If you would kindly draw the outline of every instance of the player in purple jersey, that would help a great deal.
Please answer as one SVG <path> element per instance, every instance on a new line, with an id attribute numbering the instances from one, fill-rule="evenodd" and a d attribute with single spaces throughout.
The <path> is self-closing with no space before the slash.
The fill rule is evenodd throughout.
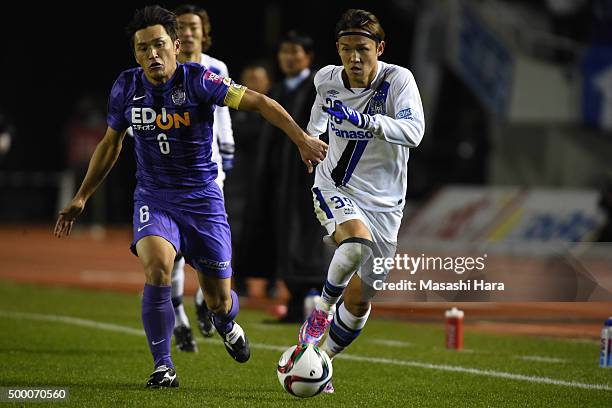
<path id="1" fill-rule="evenodd" d="M 106 134 L 93 153 L 87 173 L 75 197 L 60 213 L 54 231 L 57 237 L 68 236 L 75 220 L 82 212 L 86 203 L 113 166 L 121 150 L 125 130 L 131 126 L 134 132 L 137 166 L 137 184 L 134 194 L 134 239 L 131 249 L 139 258 L 146 274 L 142 304 L 142 319 L 155 368 L 147 383 L 147 388 L 178 387 L 177 375 L 170 355 L 174 316 L 171 298 L 171 270 L 177 251 L 195 268 L 216 328 L 223 340 L 228 353 L 237 361 L 246 362 L 250 356 L 248 341 L 241 327 L 234 321 L 239 308 L 237 295 L 231 289 L 231 239 L 221 192 L 214 180 L 217 174 L 216 164 L 211 160 L 212 127 L 215 105 L 255 111 L 272 124 L 282 129 L 298 147 L 302 159 L 309 171 L 325 157 L 327 144 L 305 134 L 282 107 L 271 99 L 215 74 L 198 64 L 177 64 L 179 49 L 176 15 L 158 6 L 149 6 L 137 11 L 127 29 L 139 67 L 122 72 L 111 90 Z"/>

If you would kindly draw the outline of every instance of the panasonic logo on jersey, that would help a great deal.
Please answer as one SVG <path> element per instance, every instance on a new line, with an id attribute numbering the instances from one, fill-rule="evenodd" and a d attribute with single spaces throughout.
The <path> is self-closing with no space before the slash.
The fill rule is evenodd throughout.
<path id="1" fill-rule="evenodd" d="M 330 121 L 330 128 L 336 135 L 338 137 L 349 139 L 371 139 L 375 137 L 370 131 L 358 130 L 348 130 L 336 128 L 333 121 Z"/>

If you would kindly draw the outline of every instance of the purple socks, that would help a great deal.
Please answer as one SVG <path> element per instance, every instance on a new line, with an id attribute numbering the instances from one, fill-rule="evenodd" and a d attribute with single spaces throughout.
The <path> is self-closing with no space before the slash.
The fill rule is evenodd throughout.
<path id="1" fill-rule="evenodd" d="M 218 332 L 223 336 L 232 330 L 234 323 L 234 319 L 238 314 L 239 308 L 239 304 L 238 297 L 235 291 L 231 290 L 232 305 L 228 314 L 213 314 L 213 323 Z"/>
<path id="2" fill-rule="evenodd" d="M 142 302 L 142 319 L 147 339 L 154 361 L 155 367 L 162 365 L 166 365 L 170 367 L 174 367 L 170 354 L 172 336 L 175 318 L 171 297 L 171 286 L 156 286 L 145 284 Z"/>

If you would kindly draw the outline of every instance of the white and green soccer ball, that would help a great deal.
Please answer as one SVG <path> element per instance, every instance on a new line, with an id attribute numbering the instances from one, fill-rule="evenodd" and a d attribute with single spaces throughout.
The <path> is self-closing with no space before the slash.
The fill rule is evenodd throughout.
<path id="1" fill-rule="evenodd" d="M 333 371 L 331 360 L 325 352 L 321 350 L 316 346 L 309 344 L 298 344 L 290 347 L 283 353 L 278 363 L 277 370 L 277 375 L 280 383 L 284 390 L 292 395 L 303 398 L 313 397 L 319 394 L 331 380 Z"/>

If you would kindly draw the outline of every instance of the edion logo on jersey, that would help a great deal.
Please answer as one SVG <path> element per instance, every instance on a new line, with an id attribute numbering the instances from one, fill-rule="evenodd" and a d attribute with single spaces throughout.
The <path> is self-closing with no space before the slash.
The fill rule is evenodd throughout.
<path id="1" fill-rule="evenodd" d="M 166 108 L 162 108 L 161 114 L 157 114 L 155 110 L 151 108 L 147 108 L 133 107 L 131 111 L 131 122 L 135 129 L 152 130 L 154 130 L 147 127 L 146 129 L 142 125 L 149 125 L 149 127 L 154 124 L 159 128 L 163 130 L 167 130 L 173 127 L 178 129 L 182 126 L 190 126 L 190 119 L 189 112 L 177 113 L 169 114 L 166 112 Z"/>
<path id="2" fill-rule="evenodd" d="M 371 139 L 375 137 L 370 131 L 358 130 L 350 130 L 340 129 L 335 126 L 333 121 L 330 121 L 330 129 L 339 137 L 349 139 Z"/>

